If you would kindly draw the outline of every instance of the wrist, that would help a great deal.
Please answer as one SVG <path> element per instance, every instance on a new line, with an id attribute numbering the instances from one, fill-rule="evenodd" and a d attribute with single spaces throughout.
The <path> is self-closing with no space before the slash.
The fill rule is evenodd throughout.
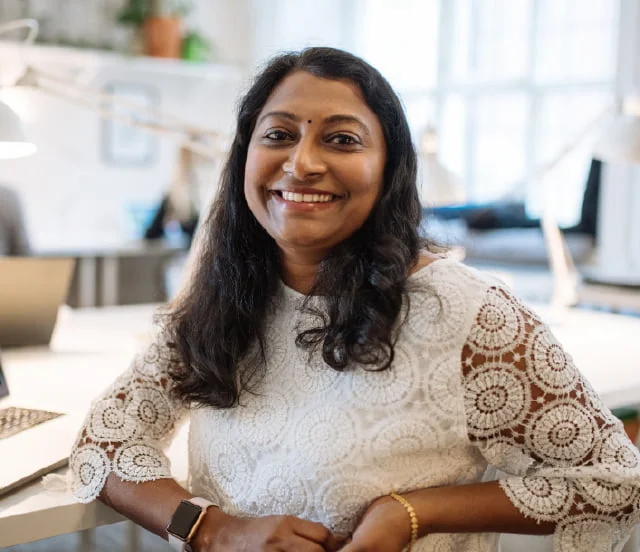
<path id="1" fill-rule="evenodd" d="M 221 539 L 222 530 L 227 524 L 231 517 L 223 512 L 219 507 L 209 507 L 191 542 L 191 548 L 193 552 L 206 552 L 219 549 L 218 545 Z"/>
<path id="2" fill-rule="evenodd" d="M 389 495 L 390 499 L 403 509 L 402 516 L 404 519 L 404 529 L 403 533 L 405 536 L 405 549 L 409 552 L 415 544 L 418 538 L 419 530 L 419 521 L 416 510 L 414 509 L 412 504 L 405 496 L 392 492 Z M 396 506 L 396 512 L 398 509 Z"/>
<path id="3" fill-rule="evenodd" d="M 194 549 L 194 543 L 196 535 L 204 533 L 201 529 L 206 520 L 210 520 L 213 516 L 213 511 L 220 511 L 219 507 L 214 503 L 207 499 L 202 497 L 183 498 L 176 508 L 166 529 L 169 543 L 174 550 L 184 552 L 192 552 Z"/>
<path id="4" fill-rule="evenodd" d="M 441 532 L 437 527 L 436 519 L 437 515 L 436 513 L 438 504 L 435 494 L 432 491 L 439 488 L 426 488 L 401 494 L 411 505 L 414 509 L 418 523 L 418 539 L 429 534 Z"/>

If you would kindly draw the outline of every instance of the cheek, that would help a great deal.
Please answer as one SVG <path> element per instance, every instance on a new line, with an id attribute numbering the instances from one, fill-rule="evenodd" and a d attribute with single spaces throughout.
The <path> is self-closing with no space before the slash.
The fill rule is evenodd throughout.
<path id="1" fill-rule="evenodd" d="M 250 146 L 247 155 L 244 174 L 245 190 L 245 196 L 251 196 L 263 195 L 263 189 L 278 178 L 282 163 L 280 157 L 274 152 L 267 151 L 263 148 L 256 147 L 254 148 Z"/>
<path id="2" fill-rule="evenodd" d="M 352 195 L 370 195 L 376 198 L 380 195 L 382 188 L 384 165 L 377 160 L 373 161 L 364 158 L 356 162 L 345 164 L 337 169 L 340 175 L 339 179 L 348 184 Z"/>
<path id="3" fill-rule="evenodd" d="M 253 149 L 249 148 L 245 165 L 245 170 L 244 179 L 246 192 L 250 192 L 256 185 L 256 184 L 260 179 L 260 166 L 259 155 Z"/>

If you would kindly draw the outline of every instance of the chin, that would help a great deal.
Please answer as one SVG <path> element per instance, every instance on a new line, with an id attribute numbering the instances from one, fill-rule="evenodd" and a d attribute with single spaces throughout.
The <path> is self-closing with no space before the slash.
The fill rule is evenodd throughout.
<path id="1" fill-rule="evenodd" d="M 316 234 L 312 234 L 301 232 L 291 232 L 283 236 L 281 235 L 276 241 L 289 247 L 312 248 L 324 248 L 328 249 L 336 245 L 326 236 L 320 236 Z"/>

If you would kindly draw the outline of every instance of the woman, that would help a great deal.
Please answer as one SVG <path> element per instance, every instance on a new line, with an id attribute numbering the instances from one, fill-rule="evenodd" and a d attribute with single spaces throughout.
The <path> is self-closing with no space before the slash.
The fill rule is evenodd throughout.
<path id="1" fill-rule="evenodd" d="M 14 190 L 3 185 L 0 185 L 0 256 L 25 256 L 29 255 L 31 250 L 21 202 L 19 196 Z"/>
<path id="2" fill-rule="evenodd" d="M 165 227 L 169 221 L 175 221 L 183 234 L 187 237 L 190 245 L 197 228 L 198 222 L 198 210 L 196 198 L 196 187 L 194 171 L 194 153 L 184 145 L 179 148 L 179 156 L 177 168 L 168 191 L 163 197 L 153 219 L 144 232 L 144 238 L 148 240 L 163 238 L 165 234 Z"/>
<path id="3" fill-rule="evenodd" d="M 609 550 L 619 546 L 638 519 L 640 456 L 542 322 L 506 289 L 452 260 L 437 257 L 419 236 L 420 208 L 416 184 L 416 157 L 401 104 L 385 79 L 364 61 L 336 49 L 314 48 L 274 59 L 258 77 L 240 105 L 236 135 L 215 205 L 204 225 L 198 264 L 185 292 L 169 308 L 156 341 L 93 406 L 71 458 L 77 498 L 87 502 L 97 496 L 133 520 L 167 538 L 167 529 L 177 549 L 201 551 L 274 550 L 366 550 L 495 551 L 498 532 L 554 533 L 558 550 Z M 162 449 L 182 419 L 190 417 L 190 492 L 173 481 Z M 511 475 L 500 481 L 490 480 L 495 467 Z"/>

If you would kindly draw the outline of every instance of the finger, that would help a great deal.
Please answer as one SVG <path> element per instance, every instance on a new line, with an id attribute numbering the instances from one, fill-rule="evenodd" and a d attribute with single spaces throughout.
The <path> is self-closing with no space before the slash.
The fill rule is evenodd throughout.
<path id="1" fill-rule="evenodd" d="M 286 541 L 279 543 L 278 550 L 286 552 L 325 552 L 325 549 L 322 544 L 315 542 L 303 537 L 293 534 L 288 537 Z"/>
<path id="2" fill-rule="evenodd" d="M 301 519 L 297 519 L 293 529 L 295 534 L 317 543 L 323 546 L 325 550 L 330 551 L 338 550 L 345 540 L 335 535 L 327 528 L 322 524 Z"/>

